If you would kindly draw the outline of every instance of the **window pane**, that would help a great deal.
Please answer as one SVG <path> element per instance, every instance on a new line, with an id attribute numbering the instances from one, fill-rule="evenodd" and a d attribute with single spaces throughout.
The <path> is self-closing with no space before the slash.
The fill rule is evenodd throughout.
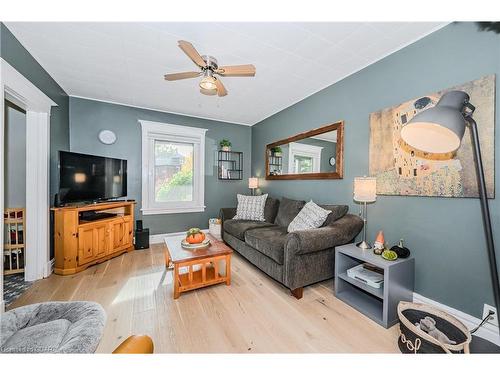
<path id="1" fill-rule="evenodd" d="M 164 141 L 155 141 L 155 169 L 154 173 L 155 187 L 155 202 L 188 202 L 193 200 L 193 159 L 194 145 L 187 143 L 179 143 Z"/>
<path id="2" fill-rule="evenodd" d="M 296 173 L 312 173 L 313 171 L 313 161 L 312 157 L 298 156 L 294 156 L 295 168 Z"/>

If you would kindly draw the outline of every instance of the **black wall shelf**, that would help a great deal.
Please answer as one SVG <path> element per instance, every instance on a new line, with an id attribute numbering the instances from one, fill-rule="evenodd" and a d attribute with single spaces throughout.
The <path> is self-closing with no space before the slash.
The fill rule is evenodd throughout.
<path id="1" fill-rule="evenodd" d="M 269 174 L 272 175 L 281 175 L 283 172 L 283 160 L 282 156 L 276 156 L 272 153 L 270 153 L 269 156 Z"/>
<path id="2" fill-rule="evenodd" d="M 218 180 L 243 180 L 243 153 L 235 151 L 225 151 L 219 150 L 217 163 L 218 167 Z"/>

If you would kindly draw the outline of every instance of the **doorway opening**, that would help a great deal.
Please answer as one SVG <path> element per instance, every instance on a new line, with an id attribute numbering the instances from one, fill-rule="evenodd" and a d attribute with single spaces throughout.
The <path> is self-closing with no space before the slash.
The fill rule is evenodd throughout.
<path id="1" fill-rule="evenodd" d="M 32 283 L 25 280 L 26 253 L 27 249 L 25 244 L 26 224 L 26 110 L 5 99 L 4 104 L 4 179 L 4 226 L 3 263 L 4 285 L 3 297 L 6 307 L 18 298 Z"/>

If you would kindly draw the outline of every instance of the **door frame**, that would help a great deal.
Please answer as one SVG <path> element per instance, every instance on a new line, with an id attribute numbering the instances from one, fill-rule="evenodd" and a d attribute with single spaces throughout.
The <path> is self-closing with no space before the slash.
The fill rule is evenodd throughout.
<path id="1" fill-rule="evenodd" d="M 0 141 L 2 146 L 0 154 L 0 221 L 1 225 L 0 236 L 0 244 L 3 248 L 3 239 L 4 182 L 4 99 L 7 99 L 26 111 L 26 220 L 25 243 L 26 252 L 25 257 L 25 280 L 32 281 L 49 276 L 52 271 L 52 266 L 50 260 L 49 229 L 49 178 L 50 156 L 50 119 L 51 107 L 58 105 L 1 57 L 0 59 Z M 0 278 L 0 312 L 3 312 L 5 307 L 3 299 L 3 272 Z"/>

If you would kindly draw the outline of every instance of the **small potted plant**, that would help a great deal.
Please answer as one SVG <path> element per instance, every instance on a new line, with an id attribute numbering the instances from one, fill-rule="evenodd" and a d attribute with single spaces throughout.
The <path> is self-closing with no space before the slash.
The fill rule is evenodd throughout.
<path id="1" fill-rule="evenodd" d="M 275 146 L 277 147 L 273 147 L 271 151 L 272 151 L 272 155 L 276 157 L 281 157 L 282 155 L 282 150 L 280 146 Z"/>
<path id="2" fill-rule="evenodd" d="M 221 148 L 221 150 L 227 152 L 231 151 L 231 145 L 232 145 L 230 141 L 226 139 L 222 139 L 219 144 Z"/>

